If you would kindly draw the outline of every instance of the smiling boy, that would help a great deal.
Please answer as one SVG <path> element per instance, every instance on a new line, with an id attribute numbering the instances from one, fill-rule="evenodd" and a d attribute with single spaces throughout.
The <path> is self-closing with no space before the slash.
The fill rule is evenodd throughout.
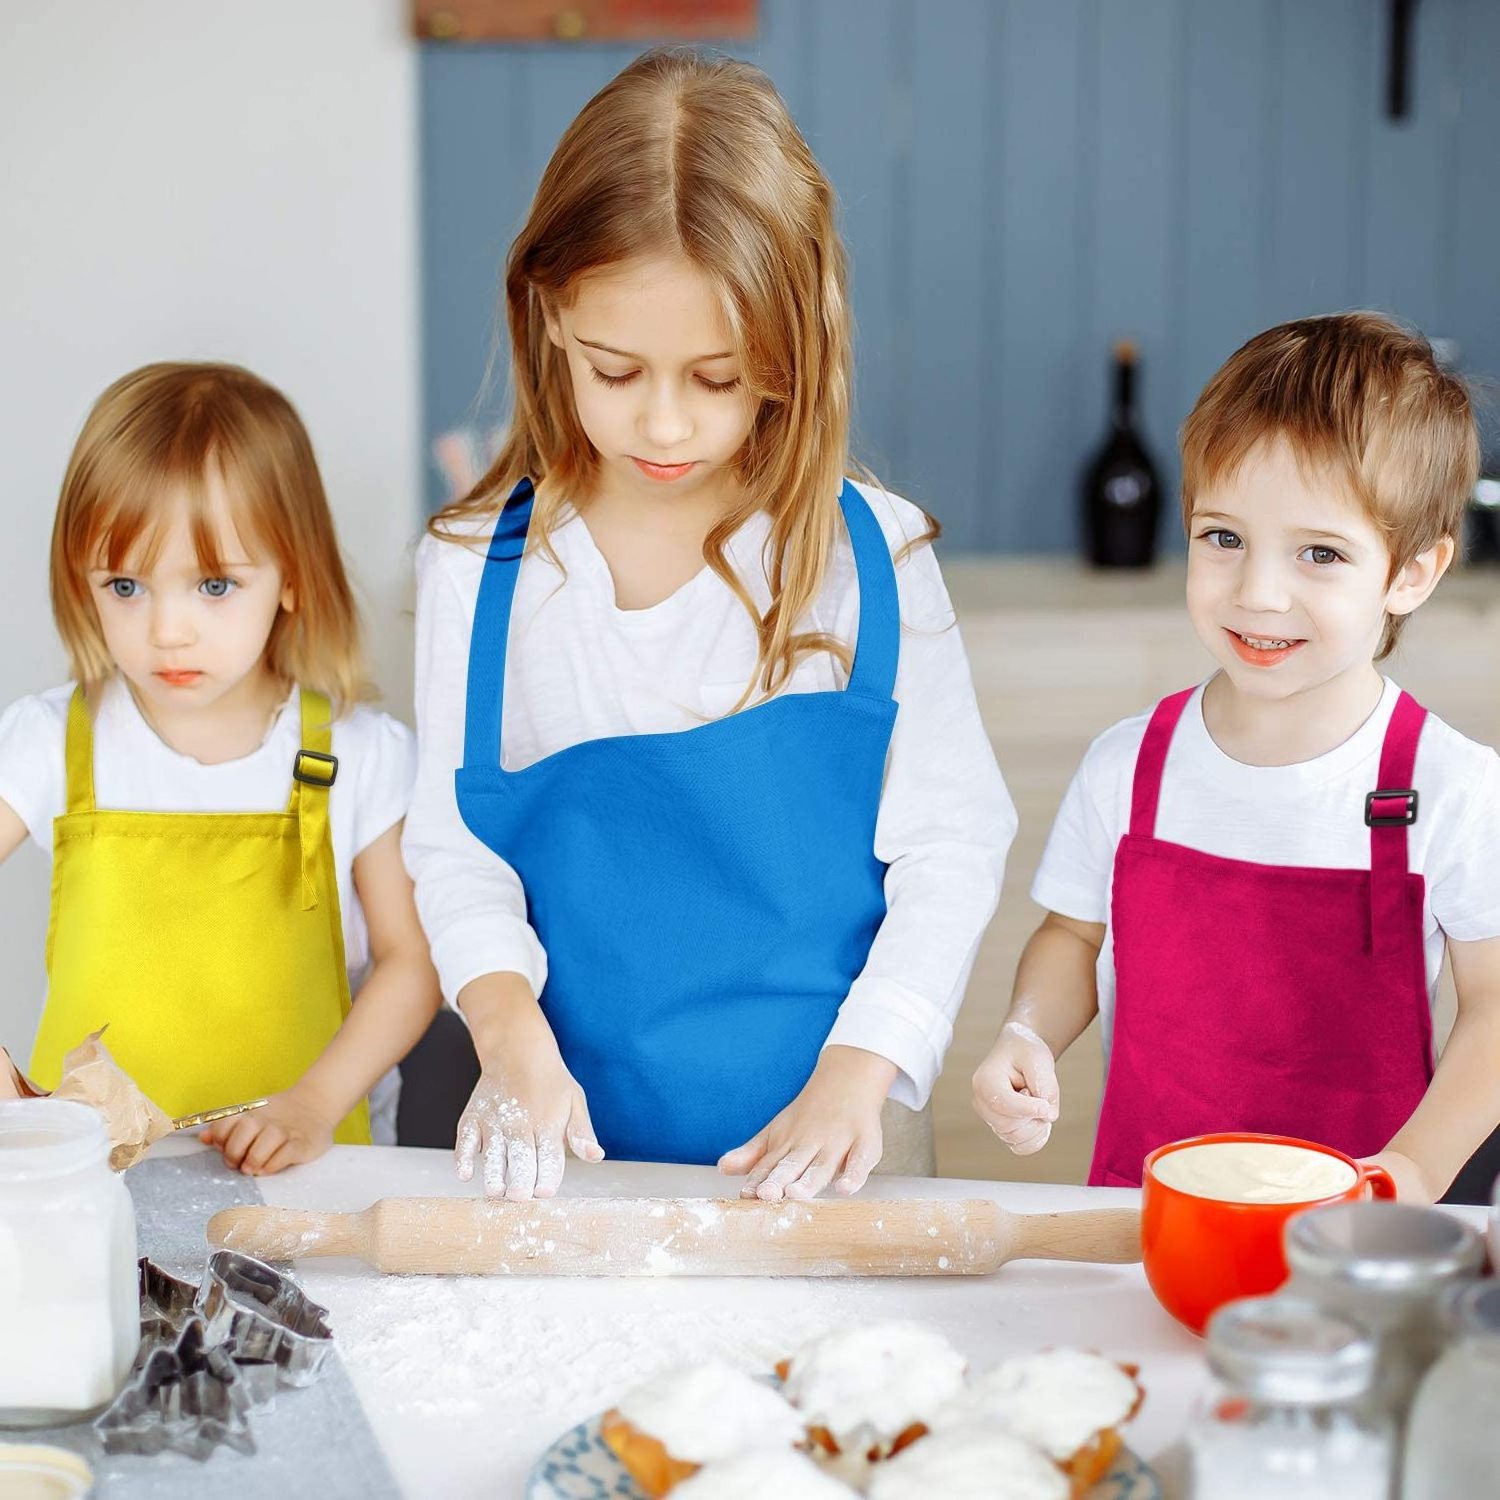
<path id="1" fill-rule="evenodd" d="M 975 1076 L 975 1108 L 1014 1152 L 1040 1150 L 1060 1109 L 1054 1058 L 1099 1014 L 1109 1063 L 1090 1182 L 1138 1185 L 1144 1156 L 1164 1142 L 1211 1131 L 1252 1130 L 1312 1139 L 1387 1166 L 1405 1199 L 1436 1199 L 1500 1118 L 1500 757 L 1426 712 L 1377 668 L 1451 563 L 1463 507 L 1477 472 L 1477 438 L 1464 385 L 1436 365 L 1426 340 L 1376 315 L 1355 313 L 1286 323 L 1252 339 L 1209 381 L 1182 430 L 1183 512 L 1189 538 L 1187 605 L 1193 628 L 1220 668 L 1209 680 L 1109 729 L 1091 745 L 1061 807 L 1031 893 L 1049 913 L 1025 949 L 1002 1033 Z M 1458 1022 L 1434 1068 L 1431 1005 L 1446 950 L 1458 990 Z"/>

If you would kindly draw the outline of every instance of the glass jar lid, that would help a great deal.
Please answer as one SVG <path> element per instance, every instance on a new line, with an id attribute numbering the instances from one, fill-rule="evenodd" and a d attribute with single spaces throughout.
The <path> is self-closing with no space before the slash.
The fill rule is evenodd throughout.
<path id="1" fill-rule="evenodd" d="M 106 1161 L 110 1146 L 101 1115 L 93 1108 L 80 1102 L 41 1097 L 0 1102 L 0 1180 L 17 1181 L 48 1177 L 75 1171 Z"/>
<path id="2" fill-rule="evenodd" d="M 1366 1393 L 1373 1383 L 1376 1367 L 1375 1340 L 1353 1321 L 1326 1311 L 1307 1299 L 1281 1294 L 1231 1302 L 1214 1314 L 1207 1328 L 1208 1362 L 1217 1375 L 1237 1391 L 1251 1397 L 1276 1404 L 1315 1405 L 1347 1401 Z"/>
<path id="3" fill-rule="evenodd" d="M 1477 1273 L 1484 1259 L 1481 1238 L 1473 1227 L 1441 1209 L 1384 1201 L 1338 1203 L 1306 1211 L 1291 1218 L 1285 1231 L 1285 1253 L 1293 1272 L 1374 1290 L 1419 1291 Z"/>
<path id="4" fill-rule="evenodd" d="M 33 1500 L 78 1500 L 90 1492 L 95 1475 L 83 1459 L 69 1451 L 54 1447 L 3 1443 L 0 1447 L 0 1496 L 16 1495 L 29 1497 Z"/>

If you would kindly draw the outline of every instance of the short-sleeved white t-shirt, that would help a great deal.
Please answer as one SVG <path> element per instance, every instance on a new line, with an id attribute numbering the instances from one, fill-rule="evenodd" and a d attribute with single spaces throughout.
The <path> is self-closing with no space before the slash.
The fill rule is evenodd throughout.
<path id="1" fill-rule="evenodd" d="M 285 808 L 290 791 L 293 760 L 301 742 L 299 695 L 289 693 L 260 746 L 241 759 L 206 765 L 169 747 L 144 719 L 125 684 L 116 677 L 103 690 L 94 720 L 95 804 L 101 808 L 155 812 L 272 812 Z M 410 729 L 385 713 L 357 705 L 332 726 L 332 749 L 340 768 L 329 794 L 329 816 L 351 993 L 356 993 L 369 968 L 369 936 L 352 875 L 354 858 L 406 815 L 415 773 L 415 741 Z M 66 809 L 65 753 L 67 713 L 74 686 L 69 683 L 14 702 L 0 716 L 0 795 L 24 822 L 32 839 L 51 858 L 54 819 Z M 372 1111 L 393 1119 L 396 1080 L 392 1076 L 372 1094 Z"/>
<path id="2" fill-rule="evenodd" d="M 1203 720 L 1201 684 L 1184 708 L 1166 759 L 1155 836 L 1219 857 L 1284 866 L 1368 869 L 1370 832 L 1364 821 L 1364 796 L 1376 787 L 1381 748 L 1400 690 L 1389 678 L 1375 711 L 1348 740 L 1319 758 L 1287 766 L 1250 766 L 1232 759 L 1215 744 Z M 1477 941 L 1500 935 L 1500 757 L 1493 748 L 1472 741 L 1429 712 L 1419 742 L 1413 779 L 1420 794 L 1419 817 L 1408 832 L 1409 868 L 1425 877 L 1424 944 L 1429 990 L 1435 994 L 1446 940 Z M 1092 743 L 1064 797 L 1030 893 L 1035 901 L 1051 911 L 1082 921 L 1107 924 L 1097 967 L 1100 1017 L 1107 1048 L 1110 1035 L 1115 991 L 1110 899 L 1115 850 L 1128 827 L 1136 762 L 1151 710 L 1115 724 Z"/>

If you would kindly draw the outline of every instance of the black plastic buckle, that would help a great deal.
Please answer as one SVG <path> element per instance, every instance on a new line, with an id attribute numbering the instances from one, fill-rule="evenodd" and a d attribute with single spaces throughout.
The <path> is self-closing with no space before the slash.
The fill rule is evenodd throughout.
<path id="1" fill-rule="evenodd" d="M 336 780 L 338 765 L 337 756 L 305 749 L 300 749 L 295 759 L 292 775 L 295 781 L 308 785 L 325 789 L 331 787 Z M 304 762 L 310 761 L 328 767 L 326 776 L 320 773 L 311 775 L 304 768 Z"/>
<path id="2" fill-rule="evenodd" d="M 1417 820 L 1418 792 L 1414 789 L 1381 789 L 1368 793 L 1365 800 L 1365 823 L 1370 828 L 1410 826 Z M 1384 814 L 1376 815 L 1374 811 L 1375 802 L 1402 799 L 1405 803 L 1404 812 L 1396 815 Z"/>

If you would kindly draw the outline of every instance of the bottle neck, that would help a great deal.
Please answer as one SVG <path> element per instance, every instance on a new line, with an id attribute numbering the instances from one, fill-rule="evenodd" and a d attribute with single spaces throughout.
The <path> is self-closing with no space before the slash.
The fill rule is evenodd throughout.
<path id="1" fill-rule="evenodd" d="M 1130 360 L 1117 360 L 1115 367 L 1112 412 L 1112 422 L 1116 429 L 1124 430 L 1134 427 L 1135 405 L 1135 363 Z"/>

